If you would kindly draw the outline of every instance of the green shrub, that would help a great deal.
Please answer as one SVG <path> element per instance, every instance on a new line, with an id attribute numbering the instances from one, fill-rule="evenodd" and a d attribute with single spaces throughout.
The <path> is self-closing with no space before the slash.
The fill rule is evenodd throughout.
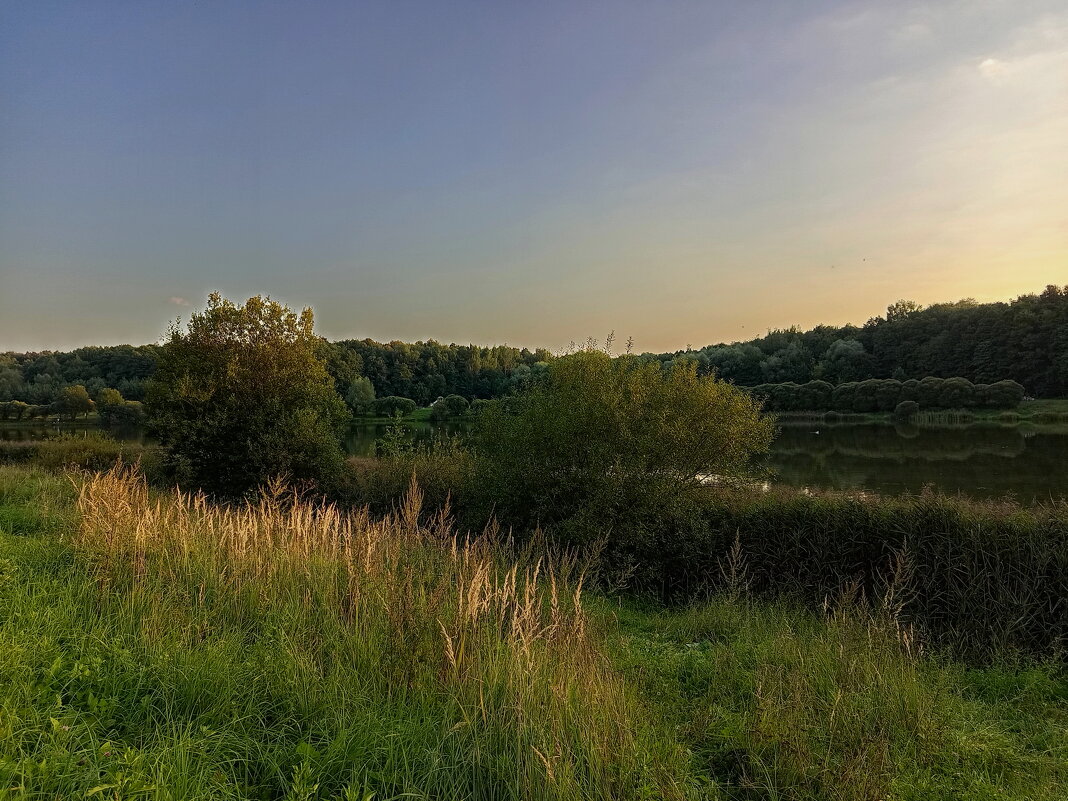
<path id="1" fill-rule="evenodd" d="M 907 420 L 920 411 L 919 404 L 911 400 L 903 400 L 894 408 L 894 417 L 900 420 Z"/>
<path id="2" fill-rule="evenodd" d="M 438 422 L 444 421 L 452 418 L 461 417 L 470 411 L 470 404 L 467 399 L 461 396 L 453 394 L 440 399 L 431 405 L 431 419 Z"/>
<path id="3" fill-rule="evenodd" d="M 148 411 L 166 452 L 168 466 L 180 482 L 224 496 L 238 496 L 280 476 L 329 488 L 340 479 L 343 461 L 340 438 L 351 419 L 320 354 L 320 340 L 314 333 L 311 309 L 297 313 L 267 298 L 256 296 L 239 306 L 213 292 L 204 312 L 192 314 L 185 332 L 175 328 L 159 355 L 156 371 L 148 390 Z"/>
<path id="4" fill-rule="evenodd" d="M 776 488 L 767 492 L 745 489 L 710 489 L 682 526 L 672 518 L 665 519 L 665 529 L 635 560 L 643 568 L 635 576 L 639 584 L 668 598 L 690 598 L 722 586 L 721 562 L 737 541 L 744 558 L 752 590 L 761 595 L 794 597 L 816 606 L 851 586 L 868 599 L 879 599 L 892 589 L 903 600 L 903 614 L 934 642 L 975 657 L 1010 650 L 1049 654 L 1068 645 L 1068 503 L 1023 508 L 1015 503 L 977 502 L 931 494 L 886 498 Z"/>
<path id="5" fill-rule="evenodd" d="M 50 470 L 73 468 L 89 470 L 104 470 L 110 468 L 120 459 L 128 464 L 137 461 L 156 463 L 158 459 L 154 450 L 148 449 L 137 443 L 118 441 L 98 431 L 87 431 L 74 434 L 65 434 L 55 438 L 25 441 L 0 441 L 0 462 L 12 464 L 30 464 Z"/>
<path id="6" fill-rule="evenodd" d="M 493 510 L 505 524 L 525 529 L 539 525 L 552 527 L 556 536 L 569 543 L 583 543 L 606 538 L 611 548 L 625 554 L 640 542 L 661 537 L 659 519 L 669 507 L 690 508 L 686 497 L 700 491 L 705 475 L 735 476 L 748 472 L 751 456 L 768 449 L 774 426 L 750 395 L 710 376 L 698 376 L 694 362 L 683 362 L 667 367 L 630 356 L 616 359 L 589 349 L 552 362 L 545 380 L 506 402 L 488 407 L 479 417 L 472 443 L 476 464 L 476 487 L 485 511 Z"/>
<path id="7" fill-rule="evenodd" d="M 387 396 L 387 397 L 376 399 L 372 405 L 373 411 L 375 415 L 385 417 L 406 416 L 415 412 L 418 407 L 415 401 L 407 398 L 396 396 Z"/>

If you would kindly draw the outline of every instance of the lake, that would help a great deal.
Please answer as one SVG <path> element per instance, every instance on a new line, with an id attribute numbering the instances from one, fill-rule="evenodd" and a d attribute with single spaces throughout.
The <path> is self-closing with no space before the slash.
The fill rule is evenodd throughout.
<path id="1" fill-rule="evenodd" d="M 998 498 L 1010 495 L 1027 504 L 1056 497 L 1068 497 L 1068 426 L 1002 425 L 987 423 L 940 427 L 919 427 L 905 424 L 875 423 L 825 425 L 827 424 L 783 424 L 767 461 L 775 481 L 798 487 L 872 491 L 884 494 L 917 493 L 926 486 L 979 498 Z M 352 427 L 344 445 L 350 454 L 361 456 L 373 456 L 375 440 L 386 435 L 389 424 L 365 424 Z M 409 438 L 428 444 L 443 436 L 464 435 L 467 426 L 461 423 L 439 426 L 424 423 L 407 426 Z M 34 439 L 58 435 L 55 427 L 0 427 L 0 439 Z M 118 435 L 128 439 L 144 439 L 138 431 Z"/>
<path id="2" fill-rule="evenodd" d="M 1023 503 L 1033 503 L 1057 497 L 1068 497 L 1068 426 L 1003 425 L 978 423 L 948 427 L 922 427 L 890 424 L 783 425 L 770 456 L 770 465 L 780 482 L 796 486 L 871 491 L 886 494 L 917 493 L 928 485 L 950 494 L 959 493 L 978 498 L 999 498 L 1010 494 Z"/>

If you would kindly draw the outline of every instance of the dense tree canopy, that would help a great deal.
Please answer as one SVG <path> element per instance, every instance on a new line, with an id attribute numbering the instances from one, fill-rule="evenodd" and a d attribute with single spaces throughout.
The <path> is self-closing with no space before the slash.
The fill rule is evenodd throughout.
<path id="1" fill-rule="evenodd" d="M 321 358 L 320 341 L 314 334 L 311 309 L 298 313 L 259 295 L 238 306 L 213 293 L 204 312 L 193 314 L 185 331 L 175 328 L 163 349 L 147 397 L 150 415 L 168 453 L 168 462 L 181 480 L 226 495 L 238 495 L 276 476 L 327 483 L 337 478 L 343 457 L 339 439 L 350 417 Z"/>
<path id="2" fill-rule="evenodd" d="M 1068 397 L 1068 287 L 1049 286 L 1040 295 L 1024 295 L 1010 302 L 980 304 L 970 300 L 938 304 L 923 308 L 910 300 L 892 303 L 884 317 L 874 317 L 861 327 L 849 325 L 839 327 L 821 326 L 805 331 L 795 328 L 771 331 L 766 336 L 743 343 L 711 345 L 696 351 L 682 351 L 671 354 L 644 354 L 644 358 L 666 361 L 693 360 L 702 374 L 711 372 L 745 387 L 766 383 L 804 383 L 818 379 L 833 384 L 879 379 L 963 378 L 975 384 L 990 384 L 1007 379 L 1020 383 L 1028 394 L 1038 397 Z"/>
<path id="3" fill-rule="evenodd" d="M 134 346 L 122 345 L 109 347 L 84 347 L 70 352 L 14 353 L 0 354 L 0 401 L 17 400 L 33 404 L 47 404 L 58 400 L 65 386 L 82 384 L 92 398 L 104 388 L 118 389 L 127 400 L 143 400 L 145 383 L 155 371 L 159 349 L 157 345 Z"/>
<path id="4" fill-rule="evenodd" d="M 64 388 L 56 405 L 56 410 L 63 414 L 69 415 L 72 420 L 79 415 L 86 415 L 94 409 L 94 403 L 84 385 L 74 384 Z"/>

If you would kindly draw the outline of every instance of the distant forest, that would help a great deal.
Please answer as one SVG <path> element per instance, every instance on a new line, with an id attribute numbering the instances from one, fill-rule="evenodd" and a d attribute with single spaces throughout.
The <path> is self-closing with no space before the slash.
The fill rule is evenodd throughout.
<path id="1" fill-rule="evenodd" d="M 1016 380 L 1033 397 L 1068 397 L 1068 289 L 1050 285 L 1040 295 L 1024 295 L 1012 301 L 981 304 L 971 299 L 922 307 L 912 301 L 899 301 L 889 307 L 885 316 L 872 318 L 862 326 L 818 326 L 805 332 L 797 328 L 775 330 L 758 339 L 654 356 L 664 361 L 695 359 L 701 372 L 715 372 L 721 377 L 743 386 L 822 380 L 834 385 L 874 378 L 884 379 L 965 378 L 976 384 L 991 384 L 1003 380 Z"/>
<path id="2" fill-rule="evenodd" d="M 664 354 L 644 353 L 640 358 L 661 361 L 697 360 L 700 373 L 716 372 L 720 377 L 743 386 L 822 380 L 834 385 L 873 378 L 922 379 L 927 377 L 964 378 L 981 385 L 1008 379 L 1019 382 L 1032 397 L 1068 397 L 1068 287 L 1050 286 L 1038 295 L 1024 295 L 1012 301 L 982 304 L 968 300 L 922 307 L 908 300 L 891 304 L 885 316 L 872 318 L 862 326 L 818 326 L 805 332 L 796 327 L 772 331 L 757 339 Z M 448 345 L 433 341 L 381 343 L 368 339 L 322 342 L 323 354 L 343 398 L 358 378 L 368 378 L 376 396 L 408 397 L 424 407 L 439 397 L 453 394 L 472 399 L 501 397 L 530 381 L 552 357 L 549 351 L 502 346 Z M 68 352 L 0 353 L 0 402 L 15 400 L 41 405 L 54 402 L 68 385 L 83 384 L 94 399 L 105 388 L 117 389 L 128 400 L 142 400 L 146 383 L 154 371 L 160 345 L 85 347 Z"/>

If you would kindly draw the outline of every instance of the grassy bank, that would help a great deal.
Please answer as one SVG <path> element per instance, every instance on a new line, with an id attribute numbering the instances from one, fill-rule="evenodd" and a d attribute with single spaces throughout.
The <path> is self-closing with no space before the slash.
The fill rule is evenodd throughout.
<path id="1" fill-rule="evenodd" d="M 739 574 L 712 599 L 675 612 L 591 597 L 580 591 L 580 566 L 560 555 L 547 561 L 534 545 L 518 552 L 496 536 L 459 541 L 445 519 L 420 512 L 417 492 L 386 520 L 336 512 L 275 495 L 249 506 L 221 510 L 189 497 L 151 493 L 132 477 L 115 474 L 75 483 L 52 473 L 0 466 L 0 787 L 10 798 L 274 798 L 281 799 L 504 798 L 1059 799 L 1068 794 L 1068 680 L 1058 663 L 1006 662 L 971 670 L 924 649 L 892 615 L 835 598 L 824 614 L 753 601 Z"/>
<path id="2" fill-rule="evenodd" d="M 137 462 L 154 475 L 159 472 L 159 449 L 138 443 L 117 440 L 100 431 L 86 431 L 75 434 L 65 434 L 55 438 L 36 440 L 0 440 L 0 464 L 31 465 L 48 470 L 60 470 L 68 468 L 87 470 L 106 470 L 120 460 L 130 464 Z"/>
<path id="3" fill-rule="evenodd" d="M 353 418 L 353 425 L 376 424 L 391 424 L 395 423 L 406 424 L 414 424 L 429 423 L 431 420 L 431 407 L 420 408 L 409 414 L 400 417 L 380 416 L 373 415 L 357 416 Z"/>

